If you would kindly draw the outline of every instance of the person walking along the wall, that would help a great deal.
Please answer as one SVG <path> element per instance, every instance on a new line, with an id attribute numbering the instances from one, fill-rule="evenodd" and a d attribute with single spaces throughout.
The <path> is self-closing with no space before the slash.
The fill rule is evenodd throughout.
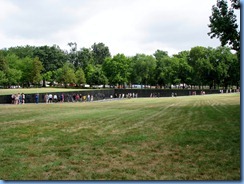
<path id="1" fill-rule="evenodd" d="M 52 103 L 53 94 L 52 96 L 51 92 L 48 96 L 48 102 L 51 103 Z"/>
<path id="2" fill-rule="evenodd" d="M 14 104 L 18 104 L 19 98 L 18 94 L 15 94 L 15 100 Z"/>
<path id="3" fill-rule="evenodd" d="M 37 105 L 39 102 L 39 95 L 38 92 L 35 96 L 35 101 Z"/>
<path id="4" fill-rule="evenodd" d="M 64 102 L 64 94 L 62 92 L 61 98 L 62 98 L 61 102 Z"/>
<path id="5" fill-rule="evenodd" d="M 22 104 L 22 94 L 20 94 L 19 97 L 19 104 Z"/>
<path id="6" fill-rule="evenodd" d="M 46 103 L 47 104 L 49 100 L 49 98 L 48 94 L 45 94 L 44 99 L 44 100 Z"/>
<path id="7" fill-rule="evenodd" d="M 58 102 L 58 98 L 56 94 L 54 94 L 53 97 L 54 102 L 57 103 Z"/>
<path id="8" fill-rule="evenodd" d="M 24 93 L 20 94 L 22 95 L 22 104 L 25 104 L 25 94 Z"/>
<path id="9" fill-rule="evenodd" d="M 15 94 L 12 94 L 11 97 L 11 101 L 12 99 L 11 103 L 14 104 L 15 104 Z"/>

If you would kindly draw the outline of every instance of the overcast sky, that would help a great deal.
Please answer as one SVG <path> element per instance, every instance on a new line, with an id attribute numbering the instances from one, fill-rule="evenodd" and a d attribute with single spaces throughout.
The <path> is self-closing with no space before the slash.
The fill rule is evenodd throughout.
<path id="1" fill-rule="evenodd" d="M 31 45 L 36 46 L 47 45 L 51 46 L 55 44 L 60 46 L 63 49 L 68 49 L 67 43 L 72 42 L 76 42 L 79 48 L 85 47 L 89 48 L 94 43 L 102 42 L 109 47 L 111 54 L 123 53 L 129 57 L 138 53 L 152 54 L 158 49 L 166 51 L 171 55 L 184 50 L 190 50 L 193 46 L 217 47 L 221 43 L 216 39 L 211 39 L 207 34 L 209 30 L 208 26 L 211 13 L 211 9 L 217 0 L 119 0 L 0 0 L 0 49 L 15 46 L 20 46 Z"/>

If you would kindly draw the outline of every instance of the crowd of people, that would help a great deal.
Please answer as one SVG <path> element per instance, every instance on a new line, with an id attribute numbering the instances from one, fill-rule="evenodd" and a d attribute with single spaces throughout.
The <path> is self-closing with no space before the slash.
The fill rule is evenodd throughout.
<path id="1" fill-rule="evenodd" d="M 27 102 L 34 102 L 37 104 L 39 103 L 39 99 L 41 102 L 48 103 L 54 103 L 73 102 L 90 102 L 94 100 L 105 100 L 106 97 L 104 93 L 100 93 L 94 94 L 94 96 L 91 94 L 80 94 L 76 93 L 70 94 L 71 93 L 66 94 L 62 93 L 63 94 L 55 94 L 49 93 L 51 94 L 46 93 L 45 95 L 40 95 L 36 92 L 34 99 L 30 95 L 26 95 L 23 93 L 21 93 L 16 94 L 12 94 L 11 97 L 11 103 L 14 104 L 24 104 Z M 107 98 L 114 99 L 119 99 L 128 98 L 128 99 L 132 98 L 136 98 L 138 97 L 138 93 L 132 93 L 122 94 L 124 93 L 119 94 L 115 93 L 117 94 L 111 95 Z M 151 93 L 150 96 L 151 98 L 160 97 L 160 93 Z M 197 91 L 189 91 L 189 95 L 197 95 Z M 226 93 L 237 92 L 239 92 L 236 90 L 226 90 Z M 173 97 L 177 97 L 177 93 L 172 93 L 171 96 Z M 205 95 L 205 91 L 200 91 L 200 95 Z M 220 90 L 220 93 L 224 93 L 224 90 Z M 39 98 L 41 97 L 41 101 Z"/>
<path id="2" fill-rule="evenodd" d="M 55 94 L 54 95 L 50 93 L 51 94 L 45 94 L 44 98 L 44 102 L 47 103 L 53 103 L 54 102 L 55 103 L 60 102 L 64 102 L 64 94 L 59 95 Z"/>
<path id="3" fill-rule="evenodd" d="M 76 94 L 72 94 L 74 95 L 68 94 L 67 97 L 67 102 L 86 102 L 86 101 L 88 102 L 93 101 L 93 97 L 94 99 L 93 95 L 87 94 L 88 95 Z M 65 98 L 63 94 L 62 94 L 58 100 L 59 101 L 64 102 L 64 98 Z M 55 102 L 57 100 L 56 98 Z"/>
<path id="4" fill-rule="evenodd" d="M 73 102 L 89 102 L 94 101 L 94 97 L 97 100 L 105 100 L 106 98 L 105 94 L 103 93 L 98 93 L 94 95 L 90 94 L 79 94 L 75 93 L 71 94 L 70 93 L 66 94 L 62 93 L 63 94 L 54 94 L 50 93 L 42 94 L 37 93 L 33 96 L 31 95 L 27 95 L 28 99 L 26 99 L 26 96 L 23 92 L 22 94 L 18 93 L 19 94 L 15 94 L 11 95 L 12 103 L 13 104 L 23 104 L 27 101 L 28 103 L 33 102 L 37 104 L 40 102 L 43 102 L 47 104 L 50 103 L 54 103 Z M 139 94 L 135 93 L 129 93 L 127 94 L 119 94 L 109 95 L 108 99 L 114 99 L 133 98 L 137 98 Z"/>
<path id="5" fill-rule="evenodd" d="M 160 97 L 160 93 L 151 93 L 150 96 L 150 98 L 153 98 Z"/>
<path id="6" fill-rule="evenodd" d="M 125 94 L 124 93 L 120 94 L 116 94 L 115 93 L 114 98 L 120 98 L 118 99 L 123 98 L 121 99 L 126 98 L 137 98 L 138 97 L 138 93 L 129 93 Z"/>
<path id="7" fill-rule="evenodd" d="M 25 95 L 23 92 L 22 94 L 18 93 L 19 94 L 12 94 L 11 97 L 11 101 L 12 99 L 11 103 L 14 104 L 25 104 Z"/>

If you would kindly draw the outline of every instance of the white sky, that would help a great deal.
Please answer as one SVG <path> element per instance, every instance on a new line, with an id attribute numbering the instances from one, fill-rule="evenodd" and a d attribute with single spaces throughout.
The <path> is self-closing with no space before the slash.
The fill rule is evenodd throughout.
<path id="1" fill-rule="evenodd" d="M 88 48 L 94 43 L 102 42 L 109 47 L 111 54 L 123 53 L 129 57 L 138 53 L 152 54 L 158 49 L 166 51 L 171 55 L 184 50 L 189 50 L 194 46 L 217 47 L 221 43 L 216 39 L 211 39 L 207 34 L 209 31 L 208 25 L 212 6 L 215 5 L 217 0 L 119 0 L 0 0 L 0 49 L 9 47 L 31 45 L 36 46 L 57 44 L 63 49 L 69 49 L 67 45 L 70 42 L 76 42 L 79 48 L 85 47 Z"/>

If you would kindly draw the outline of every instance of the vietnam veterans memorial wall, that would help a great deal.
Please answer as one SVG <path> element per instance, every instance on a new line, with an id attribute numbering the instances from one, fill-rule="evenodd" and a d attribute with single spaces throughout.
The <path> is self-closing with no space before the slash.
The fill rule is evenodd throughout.
<path id="1" fill-rule="evenodd" d="M 204 94 L 217 94 L 221 92 L 219 90 L 197 90 L 175 89 L 103 89 L 101 90 L 77 91 L 67 92 L 59 92 L 43 93 L 39 93 L 39 103 L 44 103 L 45 101 L 44 97 L 46 94 L 50 94 L 59 96 L 64 93 L 64 102 L 72 102 L 72 99 L 75 94 L 77 94 L 80 96 L 87 96 L 88 94 L 93 96 L 94 101 L 106 99 L 110 99 L 112 95 L 113 98 L 118 98 L 119 96 L 120 95 L 124 94 L 124 98 L 125 97 L 129 94 L 133 95 L 131 94 L 135 93 L 138 98 L 144 97 L 142 98 L 149 97 L 171 97 L 173 93 L 176 96 L 181 96 L 198 95 L 202 95 L 204 91 Z M 11 104 L 12 100 L 10 95 L 1 95 L 0 98 L 0 104 Z M 35 103 L 35 95 L 37 94 L 25 94 L 25 103 Z M 15 93 L 18 93 L 17 89 Z"/>

